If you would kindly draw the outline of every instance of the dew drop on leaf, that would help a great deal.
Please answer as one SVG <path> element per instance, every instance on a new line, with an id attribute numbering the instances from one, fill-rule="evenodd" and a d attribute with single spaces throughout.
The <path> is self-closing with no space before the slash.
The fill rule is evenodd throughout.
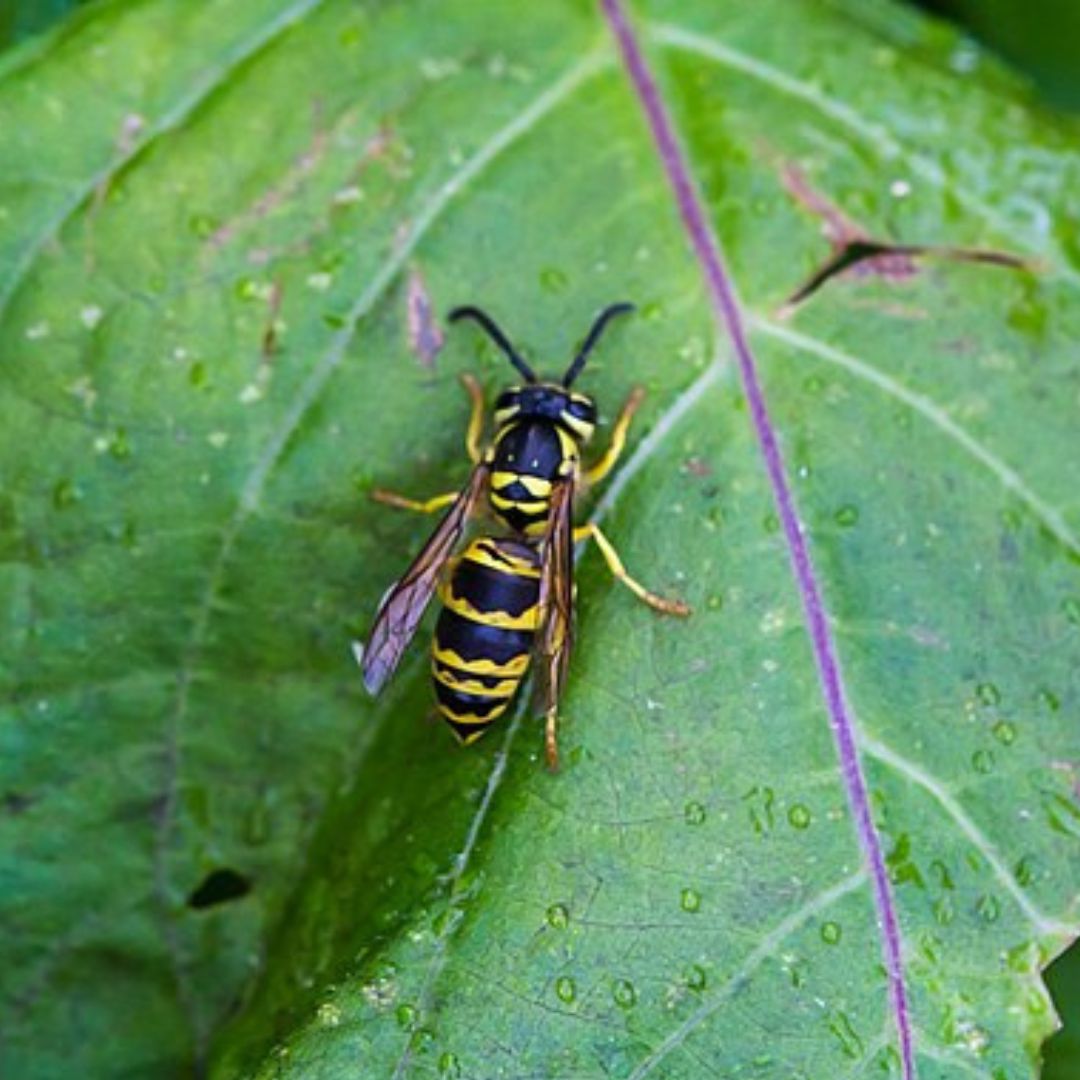
<path id="1" fill-rule="evenodd" d="M 67 478 L 63 478 L 54 485 L 52 497 L 54 509 L 63 510 L 70 507 L 79 500 L 80 494 L 74 482 Z"/>
<path id="2" fill-rule="evenodd" d="M 863 1044 L 850 1019 L 845 1012 L 837 1011 L 832 1014 L 828 1021 L 829 1029 L 837 1039 L 844 1054 L 848 1057 L 856 1060 L 862 1057 L 864 1051 Z"/>
<path id="3" fill-rule="evenodd" d="M 413 1005 L 406 1003 L 399 1005 L 395 1012 L 395 1018 L 399 1026 L 404 1029 L 410 1029 L 415 1025 L 417 1018 L 417 1010 Z"/>
<path id="4" fill-rule="evenodd" d="M 1001 697 L 1000 692 L 995 684 L 990 682 L 982 682 L 976 688 L 976 697 L 980 704 L 986 706 L 995 706 L 1000 703 Z"/>
<path id="5" fill-rule="evenodd" d="M 939 925 L 946 926 L 952 922 L 955 914 L 951 898 L 948 896 L 944 896 L 935 901 L 933 908 L 933 913 L 935 920 Z"/>
<path id="6" fill-rule="evenodd" d="M 1002 720 L 996 723 L 992 730 L 995 737 L 1000 743 L 1007 746 L 1012 744 L 1015 740 L 1016 736 L 1016 730 L 1014 725 L 1010 722 Z"/>
<path id="7" fill-rule="evenodd" d="M 569 924 L 570 918 L 569 911 L 566 905 L 561 903 L 554 903 L 547 908 L 546 915 L 546 920 L 551 927 L 557 929 L 565 929 Z"/>
<path id="8" fill-rule="evenodd" d="M 1014 868 L 1014 875 L 1018 883 L 1022 886 L 1028 886 L 1032 884 L 1035 878 L 1034 858 L 1029 855 L 1025 855 L 1019 860 Z"/>
<path id="9" fill-rule="evenodd" d="M 637 997 L 636 990 L 632 982 L 624 979 L 620 979 L 615 982 L 612 989 L 612 996 L 617 1005 L 623 1008 L 630 1008 L 636 1003 Z"/>
<path id="10" fill-rule="evenodd" d="M 462 1075 L 462 1070 L 460 1062 L 456 1054 L 448 1051 L 442 1054 L 438 1060 L 438 1068 L 440 1076 L 448 1078 L 448 1080 L 458 1080 Z"/>
<path id="11" fill-rule="evenodd" d="M 332 1028 L 340 1025 L 342 1017 L 340 1008 L 335 1004 L 326 1001 L 317 1008 L 316 1017 L 318 1023 L 323 1026 Z"/>
<path id="12" fill-rule="evenodd" d="M 1036 695 L 1036 701 L 1050 711 L 1055 713 L 1060 707 L 1060 700 L 1058 696 L 1048 689 L 1044 688 L 1038 691 Z"/>
<path id="13" fill-rule="evenodd" d="M 990 894 L 985 894 L 979 898 L 976 904 L 976 911 L 985 922 L 995 922 L 998 918 L 1000 914 L 1000 904 L 996 897 Z"/>
<path id="14" fill-rule="evenodd" d="M 835 945 L 840 942 L 842 935 L 842 929 L 839 924 L 833 921 L 828 921 L 822 924 L 820 935 L 825 944 Z"/>
<path id="15" fill-rule="evenodd" d="M 681 890 L 680 897 L 680 905 L 683 910 L 687 912 L 696 912 L 700 909 L 701 897 L 697 891 L 689 887 Z"/>
<path id="16" fill-rule="evenodd" d="M 804 830 L 809 827 L 812 821 L 812 815 L 808 808 L 802 804 L 794 804 L 788 811 L 787 817 L 790 824 L 793 828 L 800 830 Z"/>
<path id="17" fill-rule="evenodd" d="M 700 802 L 694 801 L 686 802 L 684 809 L 684 818 L 687 824 L 694 826 L 702 824 L 706 819 L 706 809 Z"/>
<path id="18" fill-rule="evenodd" d="M 707 984 L 707 978 L 705 970 L 699 965 L 693 964 L 686 969 L 684 975 L 684 981 L 689 989 L 700 992 L 706 988 Z"/>
<path id="19" fill-rule="evenodd" d="M 560 976 L 555 983 L 555 992 L 557 997 L 563 1002 L 568 1004 L 573 1002 L 576 997 L 576 985 L 573 979 L 567 976 Z"/>
<path id="20" fill-rule="evenodd" d="M 834 515 L 834 521 L 841 527 L 849 528 L 855 525 L 859 519 L 859 511 L 857 507 L 851 504 L 847 504 L 837 509 Z"/>
<path id="21" fill-rule="evenodd" d="M 991 773 L 995 765 L 995 758 L 993 752 L 982 748 L 974 753 L 971 760 L 972 768 L 978 773 L 984 775 Z"/>
<path id="22" fill-rule="evenodd" d="M 565 272 L 559 269 L 550 267 L 541 270 L 539 277 L 540 284 L 543 289 L 550 293 L 560 293 L 564 292 L 568 284 L 568 278 Z"/>
<path id="23" fill-rule="evenodd" d="M 214 219 L 207 215 L 203 214 L 198 214 L 192 216 L 189 220 L 188 225 L 191 232 L 196 236 L 202 239 L 208 238 L 214 233 L 216 226 Z"/>

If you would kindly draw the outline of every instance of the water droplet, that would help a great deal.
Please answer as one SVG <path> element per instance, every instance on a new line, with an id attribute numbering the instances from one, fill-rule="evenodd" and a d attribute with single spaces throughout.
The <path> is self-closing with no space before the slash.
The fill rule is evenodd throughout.
<path id="1" fill-rule="evenodd" d="M 460 1062 L 458 1058 L 454 1053 L 447 1051 L 442 1054 L 438 1060 L 438 1068 L 440 1075 L 449 1078 L 449 1080 L 458 1080 L 462 1075 L 462 1070 Z"/>
<path id="2" fill-rule="evenodd" d="M 340 1008 L 335 1004 L 327 1002 L 320 1005 L 317 1010 L 316 1017 L 318 1023 L 325 1027 L 336 1027 L 340 1025 L 342 1017 Z"/>
<path id="3" fill-rule="evenodd" d="M 658 301 L 650 301 L 640 307 L 640 317 L 647 321 L 655 321 L 661 318 L 665 312 L 664 305 Z"/>
<path id="4" fill-rule="evenodd" d="M 828 921 L 822 924 L 820 932 L 821 939 L 827 944 L 831 945 L 835 945 L 840 942 L 842 935 L 842 929 L 840 925 L 833 921 Z"/>
<path id="5" fill-rule="evenodd" d="M 557 929 L 564 929 L 569 925 L 570 915 L 567 906 L 561 903 L 554 903 L 547 908 L 546 915 L 546 920 L 551 927 Z"/>
<path id="6" fill-rule="evenodd" d="M 1080 625 L 1080 598 L 1070 597 L 1064 600 L 1061 605 L 1061 609 L 1067 620 L 1074 624 Z"/>
<path id="7" fill-rule="evenodd" d="M 684 817 L 686 824 L 695 826 L 703 824 L 706 819 L 706 809 L 702 803 L 695 801 L 690 801 L 685 804 L 684 809 Z"/>
<path id="8" fill-rule="evenodd" d="M 1041 688 L 1036 695 L 1036 701 L 1042 706 L 1053 712 L 1059 711 L 1060 706 L 1060 700 L 1058 696 L 1047 688 Z"/>
<path id="9" fill-rule="evenodd" d="M 621 979 L 615 982 L 612 989 L 612 996 L 617 1005 L 623 1008 L 629 1008 L 633 1007 L 637 999 L 636 990 L 633 984 L 629 980 Z"/>
<path id="10" fill-rule="evenodd" d="M 857 507 L 850 504 L 846 504 L 835 511 L 834 516 L 834 521 L 842 527 L 848 528 L 853 526 L 859 521 L 859 511 Z"/>
<path id="11" fill-rule="evenodd" d="M 541 270 L 539 277 L 541 287 L 547 291 L 553 293 L 561 293 L 565 291 L 568 284 L 568 278 L 565 272 L 556 268 L 549 267 Z"/>
<path id="12" fill-rule="evenodd" d="M 208 383 L 208 369 L 206 364 L 202 361 L 195 361 L 191 366 L 188 373 L 189 384 L 196 389 L 203 389 Z"/>
<path id="13" fill-rule="evenodd" d="M 259 298 L 261 291 L 259 283 L 253 279 L 246 277 L 241 277 L 235 282 L 234 289 L 235 294 L 239 299 L 247 301 L 253 300 Z"/>
<path id="14" fill-rule="evenodd" d="M 766 534 L 774 534 L 778 532 L 780 528 L 780 520 L 776 514 L 770 512 L 763 517 L 762 521 L 762 525 Z"/>
<path id="15" fill-rule="evenodd" d="M 108 448 L 110 455 L 117 460 L 124 460 L 131 456 L 131 447 L 125 429 L 119 427 L 109 439 Z"/>
<path id="16" fill-rule="evenodd" d="M 574 980 L 567 976 L 560 976 L 555 983 L 555 992 L 558 998 L 565 1003 L 570 1004 L 576 999 L 576 986 Z"/>
<path id="17" fill-rule="evenodd" d="M 67 509 L 77 502 L 81 496 L 80 492 L 72 480 L 65 478 L 60 480 L 54 485 L 52 497 L 54 508 L 58 510 Z"/>
<path id="18" fill-rule="evenodd" d="M 787 815 L 790 825 L 794 828 L 801 830 L 808 828 L 812 821 L 812 817 L 811 813 L 807 807 L 801 804 L 795 804 L 789 810 Z"/>
<path id="19" fill-rule="evenodd" d="M 976 912 L 987 922 L 995 922 L 998 918 L 1000 914 L 1000 904 L 996 897 L 990 894 L 985 894 L 979 898 L 976 904 Z"/>
<path id="20" fill-rule="evenodd" d="M 1010 722 L 1003 720 L 999 720 L 994 726 L 992 730 L 995 737 L 999 742 L 1006 746 L 1010 745 L 1015 741 L 1016 735 L 1015 725 Z"/>
<path id="21" fill-rule="evenodd" d="M 188 226 L 192 233 L 198 237 L 204 239 L 209 237 L 216 231 L 217 225 L 214 219 L 208 215 L 204 214 L 197 214 L 189 218 Z"/>
<path id="22" fill-rule="evenodd" d="M 399 1005 L 395 1012 L 395 1019 L 399 1026 L 404 1029 L 410 1029 L 415 1025 L 417 1018 L 417 1010 L 413 1005 L 406 1003 Z"/>
<path id="23" fill-rule="evenodd" d="M 712 611 L 718 611 L 722 609 L 723 605 L 723 597 L 719 594 L 713 594 L 708 597 L 706 604 L 707 608 Z"/>
<path id="24" fill-rule="evenodd" d="M 993 752 L 989 750 L 983 749 L 975 752 L 972 756 L 971 760 L 973 769 L 978 773 L 985 775 L 993 771 L 995 764 L 995 758 Z"/>
<path id="25" fill-rule="evenodd" d="M 836 1036 L 845 1055 L 850 1058 L 856 1060 L 862 1057 L 864 1052 L 863 1044 L 850 1019 L 845 1013 L 838 1011 L 832 1014 L 828 1021 L 829 1030 Z"/>
<path id="26" fill-rule="evenodd" d="M 933 905 L 933 913 L 935 920 L 939 925 L 946 926 L 952 922 L 955 916 L 955 913 L 951 897 L 947 895 L 938 899 Z"/>
<path id="27" fill-rule="evenodd" d="M 986 706 L 995 706 L 999 704 L 1001 699 L 1000 692 L 994 683 L 988 682 L 977 684 L 976 691 L 976 697 L 980 704 Z"/>
<path id="28" fill-rule="evenodd" d="M 680 905 L 683 910 L 691 913 L 696 912 L 700 909 L 701 901 L 701 896 L 697 891 L 691 888 L 683 888 L 680 894 Z"/>
<path id="29" fill-rule="evenodd" d="M 1035 873 L 1034 858 L 1030 855 L 1024 855 L 1017 863 L 1014 869 L 1014 875 L 1018 883 L 1022 886 L 1028 886 L 1032 884 L 1035 878 Z"/>
<path id="30" fill-rule="evenodd" d="M 704 990 L 707 985 L 707 978 L 705 970 L 699 965 L 694 964 L 689 966 L 685 969 L 684 976 L 684 981 L 689 989 L 699 992 Z"/>

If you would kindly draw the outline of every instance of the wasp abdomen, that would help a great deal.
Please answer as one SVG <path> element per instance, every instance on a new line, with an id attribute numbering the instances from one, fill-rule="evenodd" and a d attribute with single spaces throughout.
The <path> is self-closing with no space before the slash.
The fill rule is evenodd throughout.
<path id="1" fill-rule="evenodd" d="M 528 668 L 538 616 L 540 557 L 532 547 L 517 540 L 486 538 L 474 540 L 455 563 L 451 575 L 439 593 L 444 605 L 434 633 L 432 666 L 439 711 L 464 744 L 477 740 L 489 724 L 506 711 Z"/>

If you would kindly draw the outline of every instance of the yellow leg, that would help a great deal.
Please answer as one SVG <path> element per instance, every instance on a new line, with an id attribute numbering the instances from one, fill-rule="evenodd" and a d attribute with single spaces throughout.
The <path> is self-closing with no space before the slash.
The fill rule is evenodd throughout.
<path id="1" fill-rule="evenodd" d="M 481 452 L 480 441 L 482 433 L 484 417 L 484 402 L 482 389 L 476 378 L 467 373 L 461 375 L 461 380 L 471 400 L 471 413 L 466 435 L 466 448 L 471 461 L 475 464 L 481 460 Z"/>
<path id="2" fill-rule="evenodd" d="M 459 492 L 449 492 L 429 499 L 425 501 L 414 500 L 396 493 L 382 489 L 374 489 L 369 496 L 375 501 L 395 507 L 423 513 L 433 513 L 451 504 L 458 496 Z"/>
<path id="3" fill-rule="evenodd" d="M 574 529 L 573 540 L 577 542 L 591 538 L 595 541 L 609 568 L 615 578 L 629 589 L 641 600 L 655 610 L 667 614 L 686 617 L 691 614 L 691 608 L 682 601 L 665 599 L 649 591 L 628 574 L 615 548 L 607 538 L 595 524 L 590 523 Z"/>
<path id="4" fill-rule="evenodd" d="M 613 429 L 610 445 L 604 454 L 585 474 L 586 481 L 591 484 L 601 481 L 608 475 L 620 456 L 625 446 L 627 432 L 633 417 L 643 400 L 646 392 L 640 387 L 635 387 L 620 412 Z"/>
<path id="5" fill-rule="evenodd" d="M 557 727 L 557 711 L 554 707 L 546 713 L 545 732 L 545 747 L 546 759 L 549 770 L 553 772 L 558 770 Z"/>

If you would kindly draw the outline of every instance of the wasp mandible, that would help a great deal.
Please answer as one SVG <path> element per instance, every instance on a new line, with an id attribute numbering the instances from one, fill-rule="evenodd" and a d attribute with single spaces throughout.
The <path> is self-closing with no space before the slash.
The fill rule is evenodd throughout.
<path id="1" fill-rule="evenodd" d="M 645 394 L 634 388 L 616 420 L 608 448 L 591 467 L 582 466 L 581 451 L 597 428 L 597 408 L 591 397 L 571 389 L 610 320 L 634 309 L 628 302 L 607 306 L 596 319 L 560 382 L 541 381 L 488 314 L 473 305 L 451 310 L 449 320 L 472 319 L 481 326 L 525 381 L 500 393 L 495 403 L 493 442 L 483 449 L 484 401 L 478 381 L 468 374 L 461 378 L 472 402 L 465 444 L 474 467 L 465 488 L 420 502 L 380 489 L 371 494 L 379 502 L 428 514 L 450 507 L 416 559 L 381 601 L 366 644 L 353 643 L 367 690 L 376 696 L 394 672 L 436 590 L 442 603 L 432 646 L 432 671 L 438 710 L 463 744 L 473 743 L 509 707 L 535 655 L 539 697 L 545 716 L 545 751 L 550 768 L 557 767 L 557 719 L 573 638 L 573 544 L 593 539 L 614 576 L 652 609 L 668 615 L 689 616 L 687 604 L 656 595 L 629 576 L 615 548 L 595 523 L 573 527 L 574 498 L 581 485 L 592 486 L 608 476 L 624 448 L 629 425 Z M 482 535 L 470 541 L 459 556 L 453 555 L 466 526 L 485 498 L 494 517 L 506 527 L 508 535 Z"/>

